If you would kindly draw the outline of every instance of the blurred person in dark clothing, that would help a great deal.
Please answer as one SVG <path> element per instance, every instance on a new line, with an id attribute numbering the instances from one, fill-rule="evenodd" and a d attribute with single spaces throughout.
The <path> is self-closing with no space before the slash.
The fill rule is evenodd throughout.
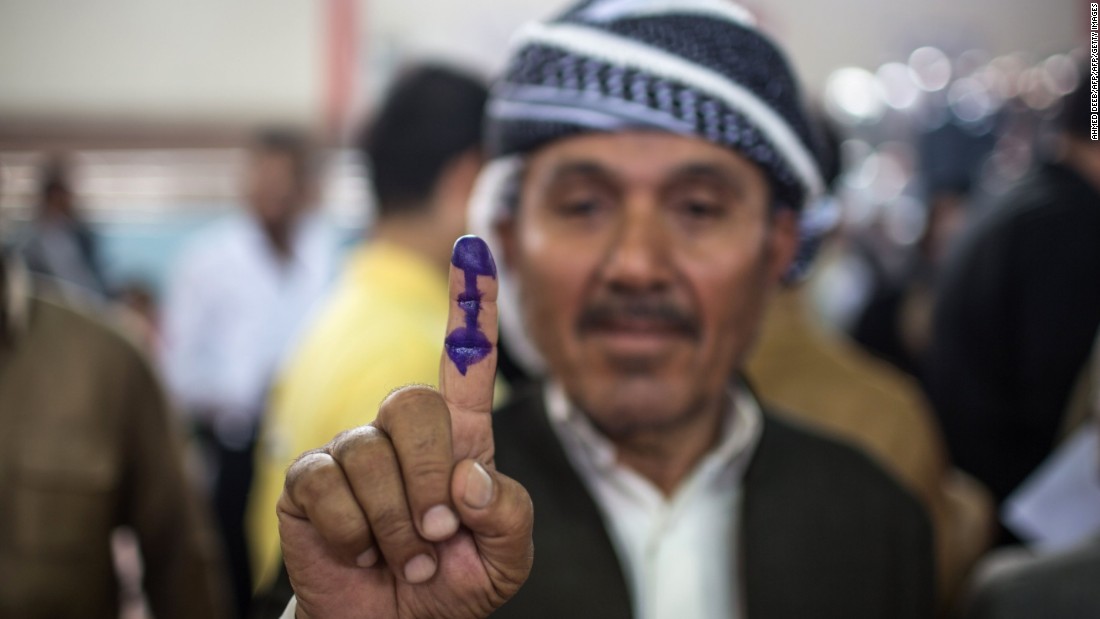
<path id="1" fill-rule="evenodd" d="M 1083 78 L 1077 90 L 1066 97 L 1060 118 L 1059 147 L 1055 157 L 1043 163 L 995 204 L 965 239 L 947 267 L 935 307 L 932 340 L 925 370 L 929 393 L 944 430 L 953 461 L 986 484 L 1001 501 L 1051 452 L 1063 423 L 1063 415 L 1072 386 L 1087 357 L 1100 320 L 1100 144 L 1089 139 L 1088 81 Z"/>
<path id="2" fill-rule="evenodd" d="M 1070 548 L 1055 552 L 1037 553 L 1027 548 L 1007 548 L 991 555 L 981 570 L 975 589 L 963 607 L 965 619 L 1079 619 L 1100 617 L 1100 530 L 1090 537 Z M 1075 431 L 1094 432 L 1094 440 L 1100 441 L 1100 334 L 1097 335 L 1089 363 L 1079 378 L 1074 397 L 1066 413 L 1068 424 Z M 1100 461 L 1094 461 L 1091 473 L 1100 481 Z M 1083 424 L 1092 418 L 1092 427 Z"/>
<path id="3" fill-rule="evenodd" d="M 314 304 L 326 293 L 333 269 L 335 242 L 330 230 L 311 213 L 315 195 L 314 160 L 307 137 L 291 130 L 269 130 L 257 135 L 248 152 L 242 177 L 245 208 L 195 235 L 181 254 L 168 281 L 162 316 L 162 362 L 170 391 L 197 431 L 212 479 L 213 501 L 228 554 L 240 614 L 245 614 L 252 590 L 243 520 L 251 484 L 256 431 L 267 405 L 267 394 L 276 370 Z"/>
<path id="4" fill-rule="evenodd" d="M 184 475 L 179 440 L 162 391 L 143 355 L 122 336 L 92 317 L 40 295 L 19 262 L 0 256 L 0 435 L 0 616 L 24 619 L 71 617 L 118 619 L 121 590 L 112 561 L 111 536 L 116 527 L 132 528 L 144 559 L 144 591 L 156 619 L 228 618 L 229 598 L 220 547 L 203 504 Z"/>
<path id="5" fill-rule="evenodd" d="M 877 358 L 840 332 L 832 330 L 814 314 L 808 288 L 811 282 L 791 281 L 778 290 L 765 315 L 758 342 L 746 366 L 747 375 L 762 399 L 775 406 L 780 414 L 801 421 L 848 441 L 865 450 L 923 503 L 933 522 L 937 555 L 938 589 L 942 606 L 948 606 L 976 561 L 992 543 L 993 504 L 986 490 L 951 465 L 938 423 L 917 381 L 881 358 Z M 827 156 L 823 172 L 830 191 L 840 173 L 839 136 L 826 130 Z M 823 196 L 819 207 L 825 228 L 836 220 L 836 205 L 831 196 Z M 823 239 L 826 245 L 840 240 L 830 234 Z"/>
<path id="6" fill-rule="evenodd" d="M 76 204 L 67 162 L 60 157 L 54 157 L 42 165 L 40 172 L 38 201 L 34 221 L 20 243 L 22 257 L 31 272 L 53 279 L 42 279 L 43 285 L 55 285 L 63 293 L 72 292 L 92 299 L 105 300 L 108 294 L 108 287 L 99 262 L 96 240 L 91 229 L 81 216 Z"/>
<path id="7" fill-rule="evenodd" d="M 447 326 L 447 278 L 451 243 L 466 229 L 466 214 L 471 191 L 483 163 L 482 130 L 487 86 L 463 72 L 439 65 L 421 65 L 404 70 L 387 94 L 377 114 L 360 135 L 356 145 L 372 179 L 378 213 L 369 238 L 351 253 L 338 284 L 303 336 L 276 383 L 257 454 L 256 480 L 250 501 L 248 527 L 259 585 L 270 584 L 279 570 L 279 543 L 275 505 L 284 484 L 284 471 L 298 453 L 325 442 L 344 429 L 370 421 L 370 414 L 397 383 L 435 384 L 439 365 L 438 336 Z"/>
<path id="8" fill-rule="evenodd" d="M 976 134 L 955 119 L 923 134 L 918 139 L 919 174 L 924 198 L 925 224 L 912 248 L 902 248 L 890 241 L 888 248 L 904 257 L 896 265 L 882 256 L 883 249 L 865 241 L 856 246 L 874 275 L 873 289 L 865 307 L 851 328 L 852 337 L 867 350 L 921 381 L 931 330 L 931 316 L 936 284 L 950 250 L 958 240 L 976 196 L 977 178 L 995 143 L 995 136 L 989 132 Z"/>

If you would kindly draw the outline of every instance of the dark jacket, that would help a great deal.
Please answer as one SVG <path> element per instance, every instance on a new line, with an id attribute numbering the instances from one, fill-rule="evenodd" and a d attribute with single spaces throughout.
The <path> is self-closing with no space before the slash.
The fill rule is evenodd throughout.
<path id="1" fill-rule="evenodd" d="M 1044 165 L 1009 193 L 963 242 L 959 252 L 949 262 L 934 315 L 933 336 L 925 376 L 954 463 L 986 484 L 1001 501 L 1049 454 L 1060 431 L 1071 388 L 1085 362 L 1100 325 L 1100 194 L 1083 178 L 1065 165 Z"/>
<path id="2" fill-rule="evenodd" d="M 763 433 L 745 478 L 740 560 L 748 619 L 925 619 L 933 615 L 933 547 L 928 519 L 917 501 L 859 452 L 766 414 Z M 523 483 L 535 505 L 535 560 L 531 575 L 518 594 L 492 616 L 501 619 L 629 619 L 632 615 L 630 596 L 624 576 L 598 508 L 566 458 L 545 414 L 541 390 L 530 390 L 493 415 L 497 469 Z M 276 587 L 283 589 L 269 604 L 268 616 L 277 617 L 290 596 L 285 569 Z"/>
<path id="3" fill-rule="evenodd" d="M 766 414 L 763 433 L 744 480 L 740 543 L 743 602 L 749 619 L 794 619 L 931 618 L 934 600 L 932 540 L 927 516 L 915 500 L 861 453 Z M 535 563 L 530 577 L 519 593 L 493 616 L 503 618 L 627 619 L 633 615 L 625 579 L 598 508 L 568 461 L 548 422 L 539 390 L 516 400 L 494 416 L 497 467 L 525 485 L 535 505 Z"/>

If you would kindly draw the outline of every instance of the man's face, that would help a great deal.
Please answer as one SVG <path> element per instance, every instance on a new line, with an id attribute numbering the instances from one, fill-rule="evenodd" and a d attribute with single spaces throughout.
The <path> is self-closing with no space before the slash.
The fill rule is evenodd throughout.
<path id="1" fill-rule="evenodd" d="M 259 150 L 252 155 L 247 172 L 246 187 L 248 204 L 255 216 L 268 226 L 286 226 L 303 209 L 307 200 L 306 184 L 299 171 L 293 156 L 288 153 L 270 150 Z"/>
<path id="2" fill-rule="evenodd" d="M 753 342 L 766 296 L 784 272 L 798 244 L 795 215 L 786 210 L 771 214 L 768 181 L 757 166 L 728 150 L 697 139 L 653 132 L 588 135 L 556 141 L 532 155 L 524 177 L 516 217 L 502 226 L 506 260 L 519 279 L 525 320 L 552 373 L 569 395 L 603 432 L 613 438 L 673 428 L 720 406 L 727 385 Z"/>

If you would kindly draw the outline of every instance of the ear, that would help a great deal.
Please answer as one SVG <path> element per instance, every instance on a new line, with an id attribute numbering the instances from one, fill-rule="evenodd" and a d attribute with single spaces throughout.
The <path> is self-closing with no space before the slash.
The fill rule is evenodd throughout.
<path id="1" fill-rule="evenodd" d="M 769 281 L 779 283 L 788 272 L 797 254 L 801 238 L 799 226 L 799 213 L 792 208 L 779 208 L 772 214 L 770 230 L 769 257 Z"/>

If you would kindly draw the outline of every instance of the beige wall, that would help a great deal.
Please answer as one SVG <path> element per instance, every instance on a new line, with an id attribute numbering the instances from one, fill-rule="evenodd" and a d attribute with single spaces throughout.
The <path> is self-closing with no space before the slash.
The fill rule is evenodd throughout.
<path id="1" fill-rule="evenodd" d="M 0 0 L 0 123 L 30 118 L 94 119 L 161 122 L 232 123 L 283 120 L 315 126 L 322 120 L 324 0 Z M 1086 3 L 1073 0 L 756 0 L 750 3 L 763 13 L 765 24 L 787 43 L 792 59 L 812 89 L 819 90 L 830 70 L 842 65 L 876 66 L 888 60 L 902 60 L 913 47 L 931 42 L 959 47 L 982 46 L 997 54 L 1024 49 L 1043 55 L 1064 50 L 1080 39 Z M 364 61 L 363 84 L 376 89 L 392 67 L 411 57 L 435 55 L 493 70 L 510 33 L 522 21 L 551 13 L 562 4 L 556 0 L 363 0 L 362 25 L 370 39 Z"/>
<path id="2" fill-rule="evenodd" d="M 70 117 L 197 122 L 233 122 L 244 119 L 308 121 L 318 114 L 321 23 L 315 0 L 0 0 L 0 117 Z"/>

